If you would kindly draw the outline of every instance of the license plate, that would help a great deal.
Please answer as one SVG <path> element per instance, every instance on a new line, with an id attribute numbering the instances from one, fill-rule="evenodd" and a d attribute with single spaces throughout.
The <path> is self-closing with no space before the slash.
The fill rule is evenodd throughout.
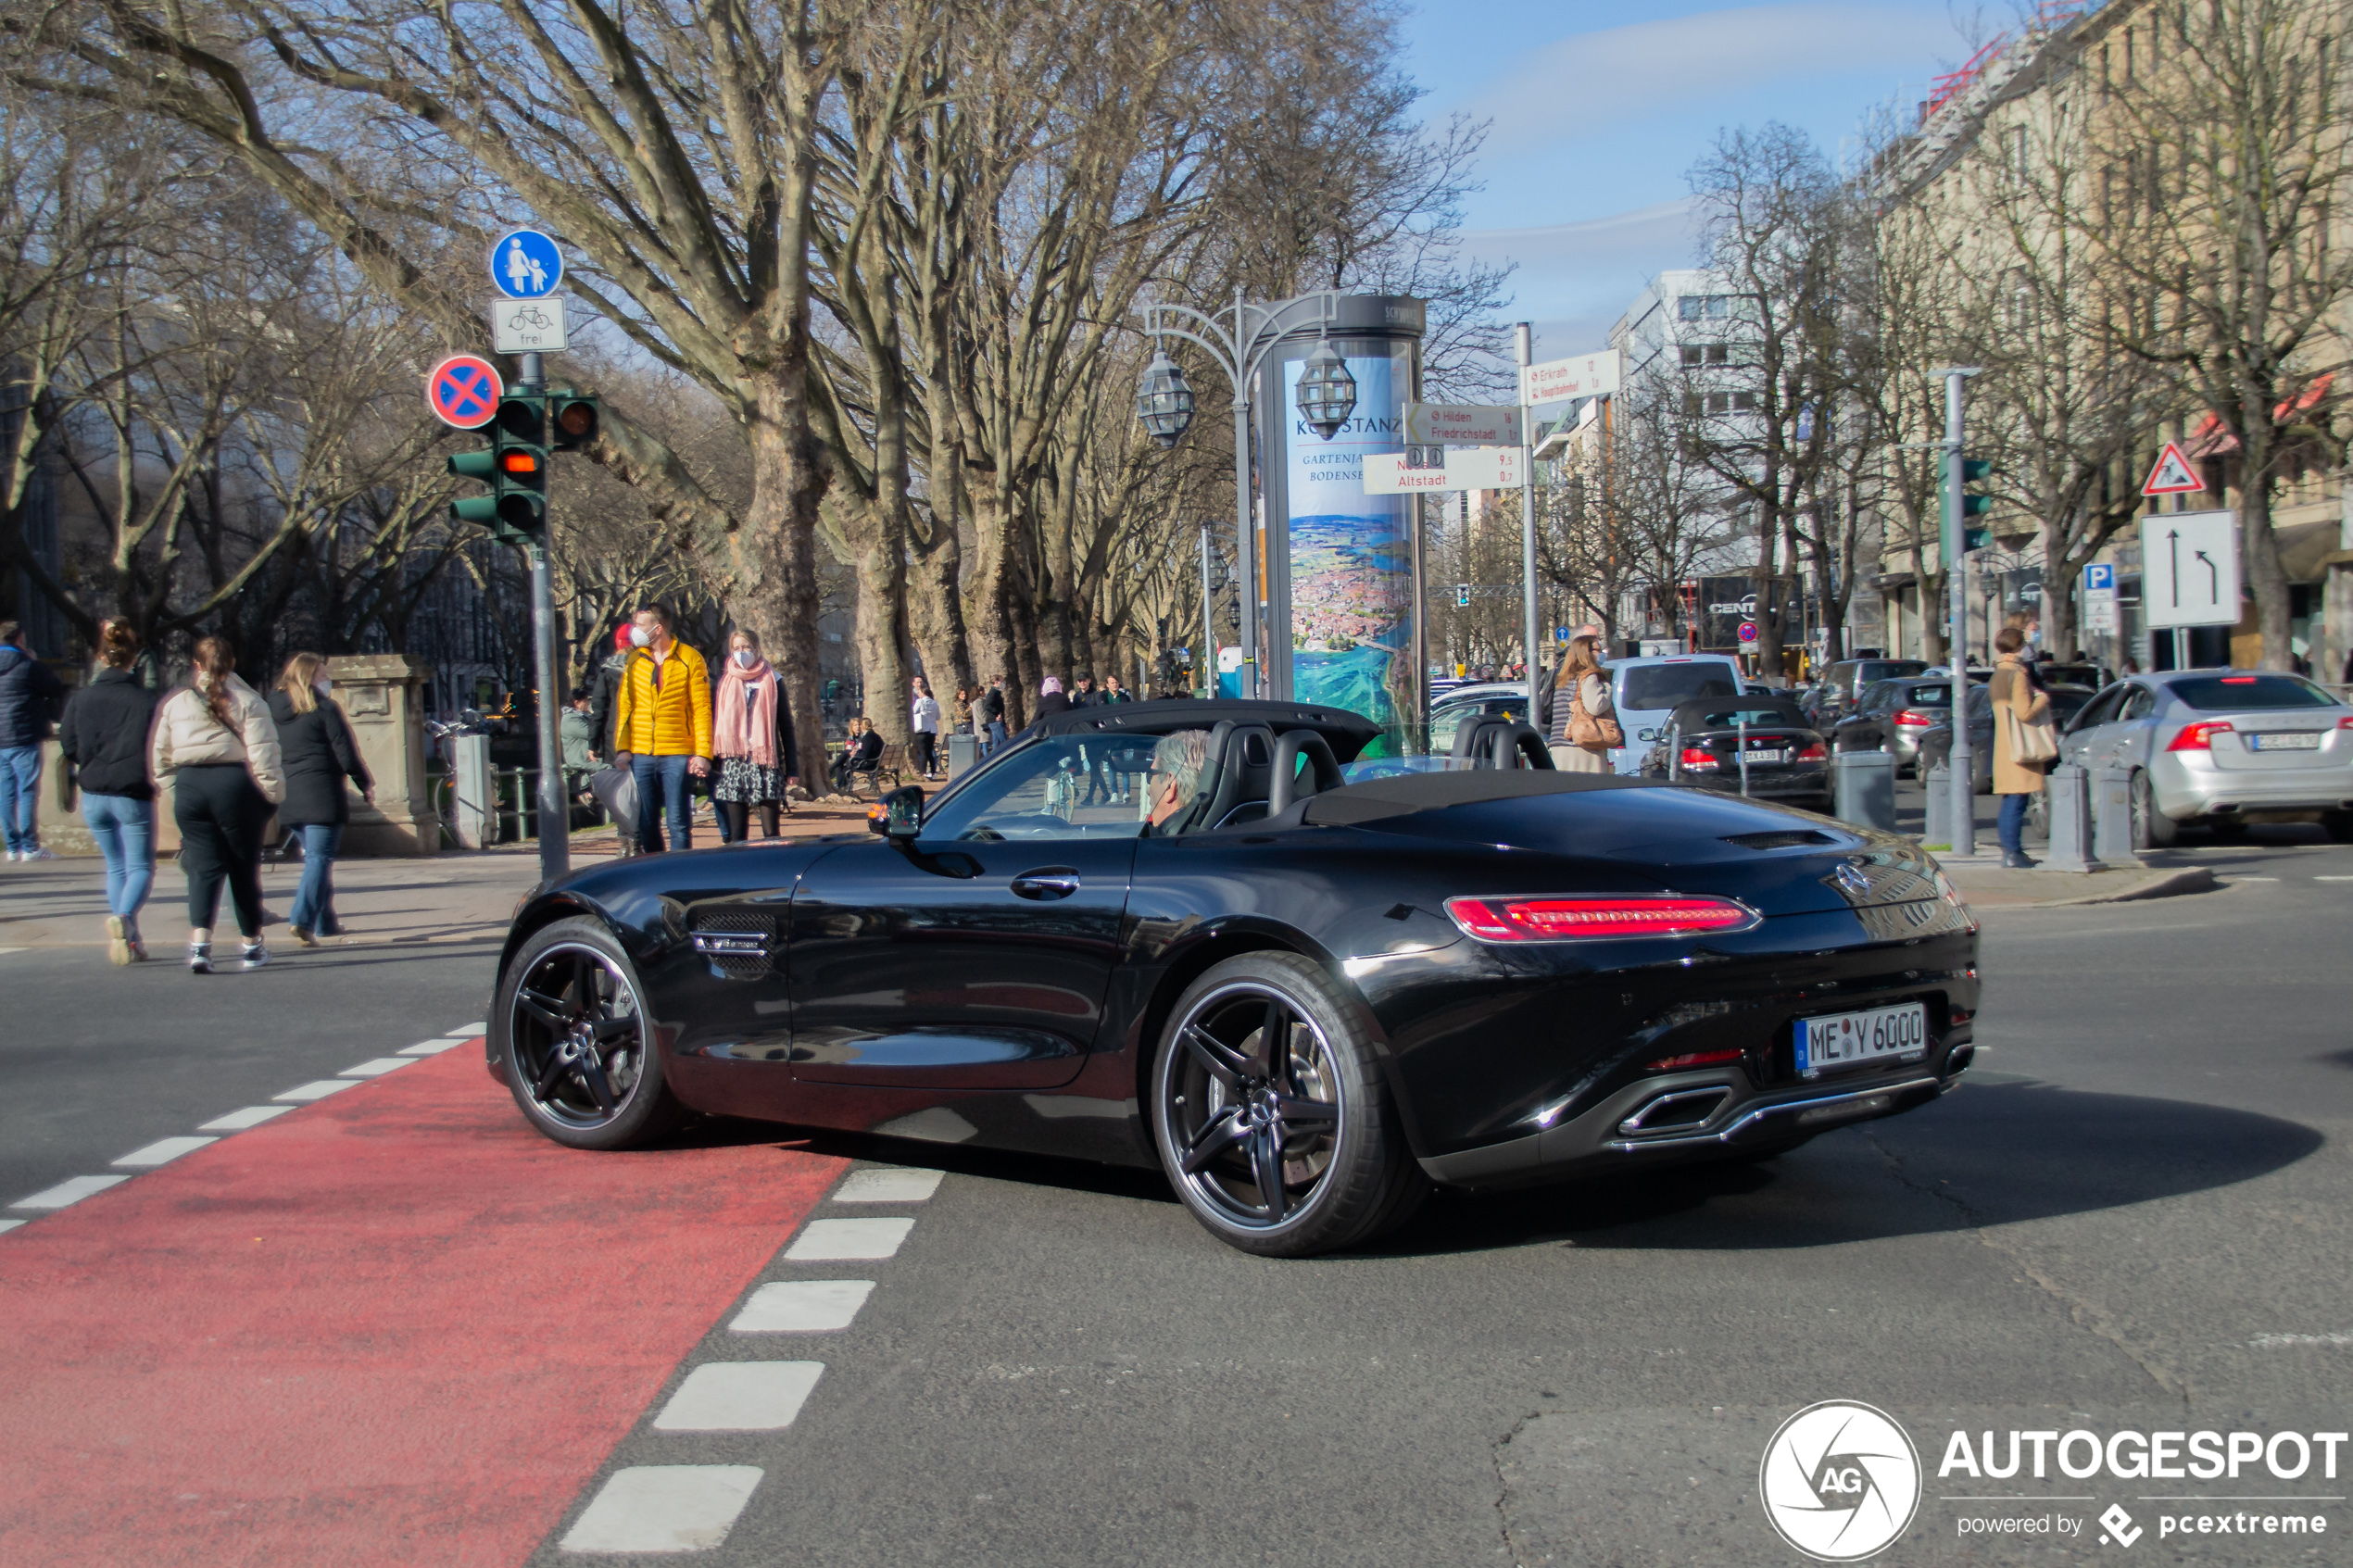
<path id="1" fill-rule="evenodd" d="M 2322 737 L 2319 732 L 2251 733 L 2246 737 L 2251 750 L 2318 750 Z"/>
<path id="2" fill-rule="evenodd" d="M 1824 1072 L 1868 1064 L 1883 1060 L 1913 1060 L 1924 1057 L 1927 1047 L 1925 1005 L 1915 1002 L 1824 1017 L 1797 1020 L 1794 1032 L 1796 1067 L 1802 1076 L 1814 1077 Z"/>
<path id="3" fill-rule="evenodd" d="M 1746 754 L 1748 761 L 1752 764 L 1771 763 L 1778 764 L 1783 762 L 1787 757 L 1786 749 L 1753 749 Z"/>

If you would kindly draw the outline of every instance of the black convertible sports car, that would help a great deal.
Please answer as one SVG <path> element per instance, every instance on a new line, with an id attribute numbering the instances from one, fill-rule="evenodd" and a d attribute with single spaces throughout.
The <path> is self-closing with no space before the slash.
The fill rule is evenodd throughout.
<path id="1" fill-rule="evenodd" d="M 1679 704 L 1637 771 L 1642 777 L 1686 782 L 1701 787 L 1793 805 L 1827 814 L 1833 809 L 1830 755 L 1824 736 L 1807 721 L 1793 699 L 1778 695 L 1754 693 L 1740 696 L 1713 698 Z"/>
<path id="2" fill-rule="evenodd" d="M 1160 1167 L 1203 1225 L 1239 1248 L 1289 1257 L 1359 1244 L 1403 1220 L 1434 1182 L 1473 1189 L 1786 1150 L 1830 1126 L 1909 1110 L 1950 1089 L 1969 1060 L 1978 989 L 1976 922 L 1931 861 L 1907 841 L 1686 785 L 1556 771 L 1530 729 L 1509 721 L 1452 759 L 1352 762 L 1378 732 L 1356 714 L 1296 703 L 1174 701 L 1082 709 L 1050 718 L 928 801 L 912 787 L 887 796 L 868 833 L 607 862 L 535 891 L 518 909 L 501 961 L 488 1038 L 489 1067 L 545 1135 L 573 1147 L 617 1149 L 659 1135 L 688 1110 Z M 1161 737 L 1204 731 L 1196 791 L 1157 827 L 1143 813 L 1178 799 L 1188 737 Z"/>

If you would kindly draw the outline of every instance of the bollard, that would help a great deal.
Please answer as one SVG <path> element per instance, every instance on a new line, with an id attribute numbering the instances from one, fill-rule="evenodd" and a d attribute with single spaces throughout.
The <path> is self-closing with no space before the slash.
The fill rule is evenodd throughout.
<path id="1" fill-rule="evenodd" d="M 2092 851 L 2090 776 L 2082 767 L 2060 763 L 2050 770 L 2046 781 L 2048 844 L 2042 864 L 2045 870 L 2088 872 L 2108 869 Z"/>
<path id="2" fill-rule="evenodd" d="M 1884 751 L 1856 751 L 1838 755 L 1833 761 L 1836 777 L 1836 815 L 1843 821 L 1891 833 L 1894 828 L 1894 759 Z"/>
<path id="3" fill-rule="evenodd" d="M 2088 769 L 2093 828 L 2092 854 L 2108 869 L 2139 869 L 2143 864 L 2137 854 L 2132 828 L 2131 769 L 2105 762 Z"/>
<path id="4" fill-rule="evenodd" d="M 1924 779 L 1926 793 L 1922 839 L 1923 847 L 1933 851 L 1948 851 L 1952 844 L 1951 826 L 1952 817 L 1949 771 L 1945 763 L 1940 761 L 1928 771 Z"/>
<path id="5" fill-rule="evenodd" d="M 947 737 L 947 775 L 950 782 L 976 764 L 978 758 L 978 741 L 976 736 L 967 734 L 952 734 Z"/>
<path id="6" fill-rule="evenodd" d="M 495 775 L 489 759 L 489 735 L 477 734 L 456 735 L 452 745 L 455 796 L 455 832 L 461 848 L 481 849 L 496 844 L 497 837 L 497 810 Z"/>

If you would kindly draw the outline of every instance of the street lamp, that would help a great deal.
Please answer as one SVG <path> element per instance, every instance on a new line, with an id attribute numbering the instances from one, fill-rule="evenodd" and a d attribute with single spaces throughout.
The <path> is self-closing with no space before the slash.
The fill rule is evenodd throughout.
<path id="1" fill-rule="evenodd" d="M 1338 315 L 1338 291 L 1319 291 L 1267 306 L 1249 306 L 1238 287 L 1229 311 L 1215 317 L 1182 305 L 1151 304 L 1138 307 L 1154 344 L 1154 358 L 1139 384 L 1136 403 L 1139 422 L 1163 447 L 1172 446 L 1190 424 L 1194 396 L 1181 371 L 1158 345 L 1162 336 L 1179 338 L 1202 347 L 1228 376 L 1233 390 L 1238 555 L 1241 569 L 1240 635 L 1245 695 L 1259 696 L 1262 674 L 1256 654 L 1258 566 L 1251 515 L 1250 436 L 1251 385 L 1266 353 L 1291 333 L 1312 325 L 1324 332 Z M 1298 411 L 1324 440 L 1330 441 L 1353 413 L 1358 387 L 1340 355 L 1322 340 L 1305 362 L 1297 394 Z"/>

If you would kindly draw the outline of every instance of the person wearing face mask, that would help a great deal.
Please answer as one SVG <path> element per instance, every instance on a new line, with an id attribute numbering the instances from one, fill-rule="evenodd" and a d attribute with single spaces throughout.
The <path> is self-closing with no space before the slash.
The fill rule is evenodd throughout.
<path id="1" fill-rule="evenodd" d="M 793 771 L 796 753 L 791 717 L 779 675 L 761 656 L 756 633 L 739 628 L 730 635 L 730 652 L 718 683 L 712 738 L 717 772 L 711 795 L 724 843 L 746 843 L 754 809 L 758 808 L 765 837 L 777 837 L 779 813 L 789 814 L 786 788 L 799 781 Z"/>
<path id="2" fill-rule="evenodd" d="M 637 839 L 645 853 L 661 853 L 664 847 L 662 826 L 665 804 L 671 831 L 669 848 L 691 848 L 691 798 L 687 779 L 707 777 L 711 767 L 713 710 L 711 675 L 701 654 L 675 639 L 672 614 L 664 605 L 647 605 L 634 618 L 631 638 L 634 646 L 616 701 L 614 722 L 615 763 L 630 767 L 638 797 Z"/>
<path id="3" fill-rule="evenodd" d="M 289 659 L 269 705 L 279 738 L 286 796 L 278 811 L 280 826 L 302 844 L 302 875 L 287 921 L 292 935 L 303 947 L 318 946 L 318 937 L 340 935 L 341 928 L 333 905 L 332 866 L 349 819 L 347 779 L 372 804 L 372 781 L 344 712 L 332 697 L 327 659 L 314 652 L 297 652 Z"/>

